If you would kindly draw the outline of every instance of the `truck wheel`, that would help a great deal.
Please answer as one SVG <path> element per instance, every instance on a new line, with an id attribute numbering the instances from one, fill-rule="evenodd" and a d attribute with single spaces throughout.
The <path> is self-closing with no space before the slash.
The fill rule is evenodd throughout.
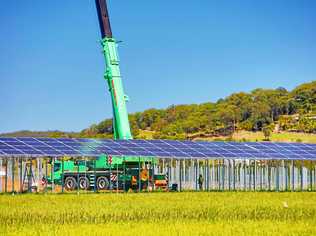
<path id="1" fill-rule="evenodd" d="M 70 176 L 68 178 L 67 176 L 64 182 L 65 189 L 70 191 L 76 189 L 77 185 L 77 182 L 75 178 Z"/>
<path id="2" fill-rule="evenodd" d="M 109 186 L 109 182 L 107 178 L 104 176 L 102 176 L 98 178 L 97 181 L 97 186 L 98 190 L 107 190 Z"/>
<path id="3" fill-rule="evenodd" d="M 86 177 L 80 177 L 79 180 L 79 188 L 82 190 L 88 190 L 90 186 L 90 183 L 88 178 Z"/>

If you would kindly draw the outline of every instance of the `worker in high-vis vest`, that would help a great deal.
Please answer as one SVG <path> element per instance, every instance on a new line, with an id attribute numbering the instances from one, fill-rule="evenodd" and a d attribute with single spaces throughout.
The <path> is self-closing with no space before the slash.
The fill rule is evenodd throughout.
<path id="1" fill-rule="evenodd" d="M 142 189 L 143 189 L 147 188 L 148 180 L 148 176 L 149 178 L 148 174 L 148 170 L 145 168 L 146 169 L 142 169 L 141 173 L 141 177 Z"/>
<path id="2" fill-rule="evenodd" d="M 142 169 L 141 174 L 141 180 L 143 181 L 147 181 L 148 179 L 148 170 L 146 169 Z"/>
<path id="3" fill-rule="evenodd" d="M 137 180 L 136 176 L 132 176 L 132 181 L 131 179 L 132 185 L 132 186 L 136 186 L 137 184 Z"/>

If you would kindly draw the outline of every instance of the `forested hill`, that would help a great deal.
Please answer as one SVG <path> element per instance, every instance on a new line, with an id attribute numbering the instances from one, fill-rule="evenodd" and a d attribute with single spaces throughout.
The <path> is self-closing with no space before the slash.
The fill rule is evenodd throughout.
<path id="1" fill-rule="evenodd" d="M 223 136 L 230 137 L 237 131 L 264 131 L 267 138 L 272 131 L 279 132 L 285 131 L 311 133 L 316 133 L 316 80 L 299 86 L 292 91 L 288 91 L 282 87 L 275 89 L 255 89 L 249 93 L 243 92 L 235 93 L 223 99 L 220 99 L 216 102 L 209 102 L 201 104 L 181 105 L 173 105 L 165 109 L 149 109 L 142 112 L 133 113 L 129 115 L 130 122 L 132 127 L 133 134 L 135 138 L 146 138 L 150 133 L 150 138 L 175 139 L 188 139 Z M 112 119 L 107 119 L 97 124 L 93 125 L 79 133 L 66 133 L 57 131 L 41 133 L 46 136 L 55 137 L 65 136 L 68 137 L 87 137 L 112 138 Z M 25 131 L 30 137 L 33 134 Z"/>
<path id="2" fill-rule="evenodd" d="M 237 130 L 255 131 L 268 130 L 281 130 L 311 133 L 316 133 L 316 80 L 299 86 L 292 91 L 288 91 L 284 88 L 270 89 L 256 89 L 249 93 L 241 92 L 233 94 L 214 103 L 210 102 L 201 104 L 181 105 L 173 105 L 165 109 L 149 109 L 142 112 L 132 113 L 129 117 L 133 132 L 134 137 L 145 138 L 143 130 L 153 133 L 153 138 L 174 139 L 184 139 L 200 137 L 221 136 L 229 136 Z M 88 136 L 111 137 L 112 133 L 112 119 L 107 119 L 98 124 L 93 125 L 89 128 L 81 133 Z"/>

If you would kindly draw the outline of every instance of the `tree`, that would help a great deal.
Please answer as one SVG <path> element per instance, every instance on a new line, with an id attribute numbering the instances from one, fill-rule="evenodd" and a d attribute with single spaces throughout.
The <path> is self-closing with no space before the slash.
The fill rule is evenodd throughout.
<path id="1" fill-rule="evenodd" d="M 271 122 L 270 113 L 270 109 L 269 105 L 263 102 L 257 101 L 259 102 L 255 102 L 252 107 L 252 114 L 250 118 L 250 121 L 251 119 L 253 125 L 253 129 L 256 131 L 260 130 L 266 125 L 270 124 Z"/>
<path id="2" fill-rule="evenodd" d="M 272 131 L 272 127 L 270 126 L 264 126 L 262 129 L 264 136 L 266 141 L 269 141 L 271 136 Z"/>
<path id="3" fill-rule="evenodd" d="M 109 134 L 113 134 L 113 120 L 111 119 L 107 119 L 101 122 L 97 125 L 94 127 L 95 131 L 99 134 L 103 134 L 105 133 Z"/>
<path id="4" fill-rule="evenodd" d="M 251 107 L 253 102 L 253 98 L 251 94 L 249 94 L 242 92 L 238 92 L 240 93 L 235 93 L 231 95 L 225 100 L 226 102 L 227 103 L 233 106 L 238 108 L 239 109 L 238 113 L 239 111 L 238 117 L 239 115 L 240 122 L 247 120 L 251 115 Z"/>
<path id="5" fill-rule="evenodd" d="M 131 129 L 131 130 L 133 137 L 137 137 L 138 136 L 140 132 L 139 131 L 139 127 L 137 125 L 136 117 L 132 115 L 129 115 L 129 121 Z"/>
<path id="6" fill-rule="evenodd" d="M 291 93 L 291 94 L 300 113 L 304 114 L 316 112 L 316 81 L 311 81 L 313 82 L 303 84 L 295 88 Z"/>
<path id="7" fill-rule="evenodd" d="M 241 118 L 241 112 L 239 108 L 235 105 L 230 105 L 229 103 L 228 105 L 224 105 L 220 106 L 219 111 L 219 115 L 225 126 L 226 130 L 230 130 L 235 133 L 236 125 Z"/>

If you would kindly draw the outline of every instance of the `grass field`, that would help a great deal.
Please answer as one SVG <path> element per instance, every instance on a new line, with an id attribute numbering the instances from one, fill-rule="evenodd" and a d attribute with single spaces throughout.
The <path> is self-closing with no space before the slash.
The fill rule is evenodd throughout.
<path id="1" fill-rule="evenodd" d="M 270 139 L 270 141 L 275 142 L 297 142 L 312 143 L 316 143 L 316 134 L 303 133 L 287 132 L 281 132 L 279 133 L 272 133 Z M 263 132 L 238 131 L 233 134 L 232 139 L 235 141 L 249 141 L 253 142 L 258 141 L 264 141 L 265 139 Z M 150 131 L 141 130 L 139 136 L 140 138 L 151 139 L 153 138 L 154 132 Z M 210 141 L 219 140 L 225 140 L 231 138 L 227 136 L 222 136 L 220 137 L 196 138 L 198 139 L 196 140 L 206 140 Z"/>
<path id="2" fill-rule="evenodd" d="M 272 133 L 270 138 L 268 139 L 272 142 L 297 142 L 312 143 L 316 143 L 316 134 L 301 133 L 289 132 L 281 132 L 279 133 Z M 261 141 L 265 141 L 265 138 L 262 132 L 239 131 L 234 133 L 231 138 L 235 141 L 247 141 L 252 142 Z M 199 138 L 197 139 L 202 140 L 206 140 L 210 141 L 219 140 L 226 140 L 230 138 L 231 137 L 225 137 L 221 137 Z"/>
<path id="3" fill-rule="evenodd" d="M 270 139 L 271 141 L 280 142 L 296 142 L 300 141 L 301 142 L 312 143 L 316 143 L 316 134 L 301 133 L 287 132 L 281 132 L 279 133 L 272 133 Z M 233 138 L 237 140 L 241 140 L 245 139 L 249 141 L 260 141 L 264 140 L 264 136 L 262 132 L 253 132 L 242 131 L 234 133 Z"/>
<path id="4" fill-rule="evenodd" d="M 272 235 L 316 235 L 316 193 L 243 193 L 239 192 L 213 193 L 188 193 L 147 193 L 139 194 L 97 194 L 75 195 L 0 195 L 0 235 Z"/>

